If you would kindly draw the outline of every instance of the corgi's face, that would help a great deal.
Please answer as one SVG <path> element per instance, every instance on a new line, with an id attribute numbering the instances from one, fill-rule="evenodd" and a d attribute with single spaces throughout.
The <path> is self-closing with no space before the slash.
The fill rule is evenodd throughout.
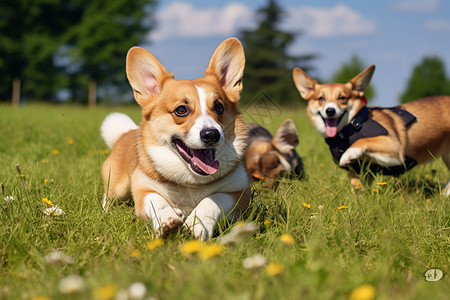
<path id="1" fill-rule="evenodd" d="M 142 48 L 132 48 L 127 57 L 127 76 L 134 90 L 135 98 L 142 107 L 143 118 L 140 127 L 140 144 L 148 157 L 140 159 L 149 161 L 158 173 L 168 180 L 180 184 L 203 184 L 212 182 L 228 174 L 238 165 L 246 147 L 246 129 L 237 107 L 242 86 L 241 81 L 245 61 L 241 44 L 235 39 L 229 39 L 222 43 L 215 52 L 205 73 L 205 78 L 190 80 L 175 80 L 151 54 Z"/>
<path id="2" fill-rule="evenodd" d="M 334 83 L 320 84 L 310 78 L 300 68 L 295 68 L 293 72 L 293 77 L 297 88 L 304 99 L 308 101 L 308 114 L 313 124 L 320 134 L 326 138 L 332 138 L 347 125 L 349 124 L 359 111 L 366 103 L 363 99 L 365 89 L 369 83 L 375 68 L 371 66 L 345 84 Z"/>

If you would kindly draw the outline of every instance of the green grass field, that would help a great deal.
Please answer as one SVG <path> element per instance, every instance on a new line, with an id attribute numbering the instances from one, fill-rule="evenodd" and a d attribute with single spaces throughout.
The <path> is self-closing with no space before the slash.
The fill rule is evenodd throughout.
<path id="1" fill-rule="evenodd" d="M 266 115 L 262 120 L 272 133 L 284 118 L 294 118 L 300 137 L 299 154 L 304 160 L 307 179 L 300 181 L 283 180 L 276 191 L 266 190 L 257 184 L 253 187 L 255 196 L 246 220 L 257 224 L 257 231 L 236 246 L 223 246 L 213 257 L 207 258 L 197 254 L 185 255 L 181 248 L 192 239 L 188 233 L 181 231 L 168 238 L 161 246 L 151 249 L 147 246 L 155 237 L 149 223 L 135 217 L 133 206 L 119 205 L 104 213 L 101 208 L 102 186 L 100 167 L 107 155 L 106 147 L 99 134 L 99 127 L 106 114 L 115 111 L 127 112 L 136 122 L 141 118 L 138 106 L 92 109 L 70 106 L 31 105 L 19 108 L 2 105 L 0 109 L 0 183 L 4 187 L 0 200 L 0 299 L 127 299 L 126 292 L 134 282 L 144 283 L 147 296 L 159 299 L 349 299 L 352 292 L 359 287 L 369 285 L 368 289 L 355 291 L 351 299 L 389 299 L 446 299 L 450 293 L 448 277 L 436 282 L 425 281 L 424 273 L 434 266 L 448 273 L 450 248 L 449 199 L 439 194 L 449 175 L 442 160 L 424 166 L 420 165 L 400 178 L 378 176 L 370 186 L 364 186 L 360 193 L 351 192 L 346 173 L 333 163 L 326 144 L 312 127 L 303 109 L 291 109 Z M 269 268 L 249 269 L 243 267 L 243 259 L 257 254 L 263 255 Z M 48 216 L 43 212 L 50 207 L 42 198 L 46 198 L 66 213 L 60 216 Z M 78 275 L 83 285 L 64 290 L 64 279 L 71 275 Z M 203 245 L 203 250 L 216 244 L 220 236 L 228 233 L 234 227 L 222 225 L 217 237 Z M 57 249 L 72 259 L 48 260 L 48 255 Z M 281 242 L 280 237 L 284 234 L 291 236 L 294 241 Z M 253 120 L 255 115 L 248 115 L 246 120 Z M 20 167 L 21 177 L 15 165 Z"/>

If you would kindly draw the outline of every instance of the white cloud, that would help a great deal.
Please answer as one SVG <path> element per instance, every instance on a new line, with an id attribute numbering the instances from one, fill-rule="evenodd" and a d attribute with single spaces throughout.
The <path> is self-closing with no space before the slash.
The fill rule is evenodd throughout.
<path id="1" fill-rule="evenodd" d="M 374 34 L 376 27 L 375 22 L 367 18 L 360 13 L 343 4 L 339 4 L 329 8 L 321 8 L 308 6 L 287 8 L 288 16 L 286 23 L 283 27 L 290 30 L 303 30 L 307 35 L 317 37 L 347 36 L 354 35 Z"/>
<path id="2" fill-rule="evenodd" d="M 202 9 L 195 8 L 191 3 L 181 2 L 174 2 L 156 13 L 158 26 L 156 30 L 151 33 L 151 39 L 159 40 L 176 37 L 200 37 L 224 35 L 235 35 L 239 29 L 248 26 L 253 17 L 253 11 L 243 3 L 230 3 L 223 7 L 218 7 Z"/>
<path id="3" fill-rule="evenodd" d="M 391 5 L 390 7 L 394 10 L 406 12 L 433 12 L 437 10 L 439 8 L 441 0 L 405 0 L 398 2 Z"/>
<path id="4" fill-rule="evenodd" d="M 438 19 L 430 21 L 426 23 L 425 24 L 425 29 L 433 31 L 450 32 L 450 22 L 449 20 L 441 19 Z"/>

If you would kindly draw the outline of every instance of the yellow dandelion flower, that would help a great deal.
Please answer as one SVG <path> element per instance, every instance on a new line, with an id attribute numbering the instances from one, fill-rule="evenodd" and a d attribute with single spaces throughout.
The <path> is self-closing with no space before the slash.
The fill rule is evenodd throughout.
<path id="1" fill-rule="evenodd" d="M 288 234 L 284 234 L 280 236 L 280 241 L 284 243 L 285 244 L 289 245 L 293 245 L 294 244 L 294 240 L 292 236 Z"/>
<path id="2" fill-rule="evenodd" d="M 116 285 L 114 284 L 108 284 L 103 286 L 102 286 L 94 291 L 94 299 L 99 300 L 109 300 L 114 298 L 118 291 L 118 289 Z"/>
<path id="3" fill-rule="evenodd" d="M 385 185 L 388 183 L 386 182 L 377 182 L 377 185 L 381 185 L 379 186 Z"/>
<path id="4" fill-rule="evenodd" d="M 71 146 L 74 142 L 75 141 L 71 138 L 70 139 L 69 137 L 68 142 Z"/>
<path id="5" fill-rule="evenodd" d="M 365 284 L 367 285 L 362 285 L 354 289 L 351 293 L 349 299 L 352 300 L 370 300 L 374 299 L 376 294 L 376 290 L 373 286 L 369 285 Z"/>
<path id="6" fill-rule="evenodd" d="M 263 224 L 266 226 L 272 223 L 270 222 L 272 221 L 267 220 L 265 220 Z"/>
<path id="7" fill-rule="evenodd" d="M 142 252 L 140 250 L 136 249 L 135 249 L 131 251 L 130 256 L 133 257 L 138 257 L 142 255 Z"/>
<path id="8" fill-rule="evenodd" d="M 319 166 L 320 167 L 324 167 L 324 163 L 320 163 Z"/>
<path id="9" fill-rule="evenodd" d="M 429 174 L 425 174 L 425 179 L 427 179 L 431 178 L 431 175 Z"/>
<path id="10" fill-rule="evenodd" d="M 181 245 L 181 250 L 182 254 L 187 255 L 189 255 L 198 252 L 202 247 L 202 242 L 198 240 L 190 240 L 192 241 L 185 242 L 185 243 Z"/>
<path id="11" fill-rule="evenodd" d="M 241 221 L 240 222 L 236 222 L 235 225 L 237 227 L 242 226 L 246 223 Z"/>
<path id="12" fill-rule="evenodd" d="M 314 216 L 319 214 L 316 212 L 314 213 L 309 214 L 312 216 Z"/>
<path id="13" fill-rule="evenodd" d="M 347 209 L 349 208 L 349 206 L 344 205 L 337 208 L 340 210 L 345 209 Z"/>
<path id="14" fill-rule="evenodd" d="M 53 203 L 47 198 L 42 198 L 42 201 L 47 204 L 53 206 Z"/>
<path id="15" fill-rule="evenodd" d="M 311 208 L 311 205 L 309 204 L 303 203 L 303 206 L 309 209 Z"/>
<path id="16" fill-rule="evenodd" d="M 284 272 L 284 268 L 281 264 L 277 263 L 271 263 L 267 265 L 265 271 L 266 269 L 266 273 L 270 276 L 275 276 L 280 274 Z"/>
<path id="17" fill-rule="evenodd" d="M 32 297 L 31 300 L 52 300 L 48 297 L 43 296 L 41 297 Z"/>
<path id="18" fill-rule="evenodd" d="M 43 159 L 42 158 L 41 163 L 46 164 L 44 163 L 48 163 L 48 160 L 47 159 Z"/>
<path id="19" fill-rule="evenodd" d="M 147 246 L 149 250 L 153 250 L 158 247 L 163 245 L 164 244 L 164 240 L 160 238 L 159 238 L 157 239 L 156 239 L 148 243 Z"/>
<path id="20" fill-rule="evenodd" d="M 218 244 L 213 244 L 211 245 L 207 245 L 203 247 L 202 246 L 199 252 L 198 251 L 198 256 L 202 259 L 208 259 L 212 257 L 216 256 L 224 252 L 224 248 L 222 245 Z"/>
<path id="21" fill-rule="evenodd" d="M 56 149 L 55 148 L 52 152 L 53 155 L 58 155 L 59 153 L 60 152 Z"/>
<path id="22" fill-rule="evenodd" d="M 375 192 L 379 192 L 379 190 L 377 189 L 372 189 L 372 192 L 377 193 Z"/>
<path id="23" fill-rule="evenodd" d="M 44 184 L 47 184 L 49 181 L 49 179 L 45 178 L 44 180 Z"/>
<path id="24" fill-rule="evenodd" d="M 355 190 L 361 190 L 361 187 L 359 186 L 355 186 Z"/>
<path id="25" fill-rule="evenodd" d="M 430 199 L 426 199 L 426 202 L 429 203 L 430 203 L 431 200 Z"/>

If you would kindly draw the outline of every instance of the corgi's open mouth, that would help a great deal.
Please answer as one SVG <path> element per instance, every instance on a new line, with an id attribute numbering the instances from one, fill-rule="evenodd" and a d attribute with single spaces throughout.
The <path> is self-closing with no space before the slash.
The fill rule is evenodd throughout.
<path id="1" fill-rule="evenodd" d="M 177 150 L 183 159 L 191 166 L 192 170 L 198 174 L 203 175 L 211 175 L 217 172 L 219 165 L 219 161 L 215 160 L 215 149 L 211 148 L 201 149 L 194 149 L 189 147 L 183 142 L 179 139 L 173 139 L 173 141 Z"/>
<path id="2" fill-rule="evenodd" d="M 325 124 L 326 130 L 326 134 L 328 138 L 331 138 L 336 136 L 338 131 L 338 126 L 341 121 L 343 117 L 347 112 L 347 110 L 345 110 L 341 115 L 339 118 L 325 118 L 320 114 Z"/>

